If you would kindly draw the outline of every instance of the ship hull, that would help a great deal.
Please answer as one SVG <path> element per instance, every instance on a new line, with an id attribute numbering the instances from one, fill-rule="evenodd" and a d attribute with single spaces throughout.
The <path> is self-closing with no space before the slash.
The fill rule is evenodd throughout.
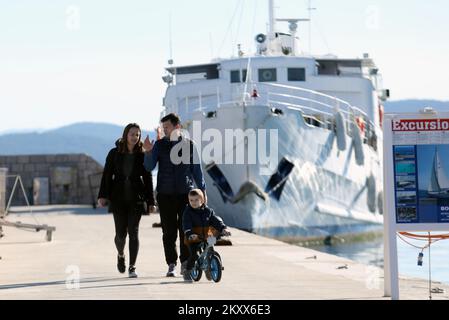
<path id="1" fill-rule="evenodd" d="M 280 238 L 288 237 L 307 238 L 324 238 L 338 235 L 360 233 L 381 229 L 382 220 L 382 193 L 381 150 L 375 150 L 370 146 L 363 144 L 364 163 L 360 165 L 356 161 L 353 138 L 345 131 L 346 147 L 344 151 L 337 147 L 337 133 L 335 129 L 309 124 L 301 111 L 284 108 L 276 113 L 267 105 L 220 107 L 213 118 L 206 118 L 203 112 L 196 112 L 188 124 L 189 131 L 197 143 L 203 159 L 203 169 L 212 163 L 218 167 L 235 195 L 236 201 L 225 195 L 219 181 L 206 169 L 204 173 L 207 186 L 208 203 L 224 220 L 228 225 L 260 234 Z M 279 199 L 273 198 L 273 190 L 270 191 L 270 178 L 275 174 L 282 159 L 285 159 L 294 166 L 285 179 Z M 216 140 L 219 132 L 223 138 L 221 158 L 212 152 L 210 136 L 202 137 L 195 136 L 194 126 L 204 132 L 212 128 Z M 257 147 L 252 146 L 249 137 L 239 142 L 237 137 L 231 144 L 226 139 L 226 132 L 253 130 L 257 135 Z M 266 156 L 262 162 L 258 155 L 255 163 L 250 161 L 249 156 L 255 152 Z M 245 163 L 238 163 L 237 155 L 245 151 Z M 264 142 L 261 137 L 260 132 L 267 134 Z M 275 131 L 278 139 L 271 140 Z M 233 152 L 233 164 L 229 161 Z M 246 188 L 249 181 L 252 188 Z M 377 145 L 381 146 L 382 142 L 378 141 Z"/>

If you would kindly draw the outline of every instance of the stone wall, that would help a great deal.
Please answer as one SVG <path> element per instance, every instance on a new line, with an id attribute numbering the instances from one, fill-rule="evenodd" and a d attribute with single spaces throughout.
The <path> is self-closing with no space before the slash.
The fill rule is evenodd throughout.
<path id="1" fill-rule="evenodd" d="M 16 175 L 20 175 L 24 185 L 28 200 L 32 204 L 93 204 L 96 200 L 100 178 L 104 168 L 89 156 L 84 154 L 60 154 L 56 155 L 32 155 L 10 156 L 0 156 L 0 167 L 4 167 L 9 169 L 8 174 L 11 176 Z M 24 197 L 21 188 L 17 186 L 13 199 L 12 205 L 25 205 L 26 201 Z M 14 182 L 14 178 L 7 178 L 6 190 L 7 198 L 11 193 Z"/>

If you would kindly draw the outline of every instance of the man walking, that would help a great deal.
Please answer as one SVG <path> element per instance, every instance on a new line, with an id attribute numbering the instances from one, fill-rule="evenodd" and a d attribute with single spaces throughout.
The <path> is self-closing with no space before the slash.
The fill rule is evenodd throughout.
<path id="1" fill-rule="evenodd" d="M 163 241 L 165 257 L 168 268 L 167 277 L 172 277 L 176 276 L 176 266 L 178 258 L 178 253 L 176 247 L 176 243 L 178 232 L 180 239 L 180 252 L 179 259 L 181 263 L 181 275 L 185 271 L 189 254 L 188 249 L 184 243 L 184 234 L 182 230 L 182 215 L 185 208 L 188 203 L 188 192 L 196 187 L 202 190 L 205 195 L 206 187 L 197 150 L 193 142 L 185 137 L 181 133 L 181 122 L 179 116 L 172 112 L 161 119 L 162 125 L 165 137 L 155 142 L 149 140 L 148 135 L 144 142 L 145 156 L 144 164 L 147 171 L 152 171 L 158 163 L 157 185 L 156 189 L 157 193 L 156 199 L 159 207 L 163 236 Z"/>

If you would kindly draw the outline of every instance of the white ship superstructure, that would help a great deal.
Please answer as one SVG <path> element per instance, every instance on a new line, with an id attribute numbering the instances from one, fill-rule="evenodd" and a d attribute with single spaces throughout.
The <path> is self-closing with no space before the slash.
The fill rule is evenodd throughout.
<path id="1" fill-rule="evenodd" d="M 382 105 L 389 93 L 381 87 L 381 77 L 375 64 L 367 54 L 358 59 L 341 59 L 334 56 L 321 57 L 301 54 L 296 34 L 298 19 L 274 19 L 273 1 L 269 1 L 270 9 L 270 32 L 256 35 L 257 53 L 250 56 L 239 52 L 239 57 L 219 60 L 199 65 L 168 67 L 164 81 L 169 85 L 164 99 L 165 113 L 176 112 L 202 152 L 209 204 L 229 225 L 263 234 L 277 236 L 324 237 L 337 234 L 363 231 L 382 224 Z M 263 153 L 259 150 L 261 139 L 266 141 L 266 150 L 277 150 L 274 164 L 271 157 L 250 161 L 252 155 Z M 290 33 L 278 32 L 275 25 L 278 20 L 289 22 Z M 223 137 L 220 150 L 208 148 L 212 141 Z M 227 131 L 248 133 L 233 138 L 231 142 L 226 138 Z M 244 156 L 244 163 L 236 164 L 238 156 Z M 198 128 L 208 135 L 198 135 Z M 277 132 L 277 141 L 273 138 L 272 132 Z"/>

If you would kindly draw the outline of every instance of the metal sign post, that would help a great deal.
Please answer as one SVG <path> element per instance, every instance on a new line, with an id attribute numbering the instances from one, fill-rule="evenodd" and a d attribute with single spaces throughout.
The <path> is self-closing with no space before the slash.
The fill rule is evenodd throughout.
<path id="1" fill-rule="evenodd" d="M 385 198 L 384 205 L 384 245 L 385 295 L 395 300 L 399 299 L 397 236 L 397 232 L 418 232 L 445 231 L 449 230 L 449 160 L 449 131 L 449 113 L 436 113 L 433 109 L 427 108 L 420 113 L 402 114 L 386 114 L 384 121 L 384 189 Z"/>

